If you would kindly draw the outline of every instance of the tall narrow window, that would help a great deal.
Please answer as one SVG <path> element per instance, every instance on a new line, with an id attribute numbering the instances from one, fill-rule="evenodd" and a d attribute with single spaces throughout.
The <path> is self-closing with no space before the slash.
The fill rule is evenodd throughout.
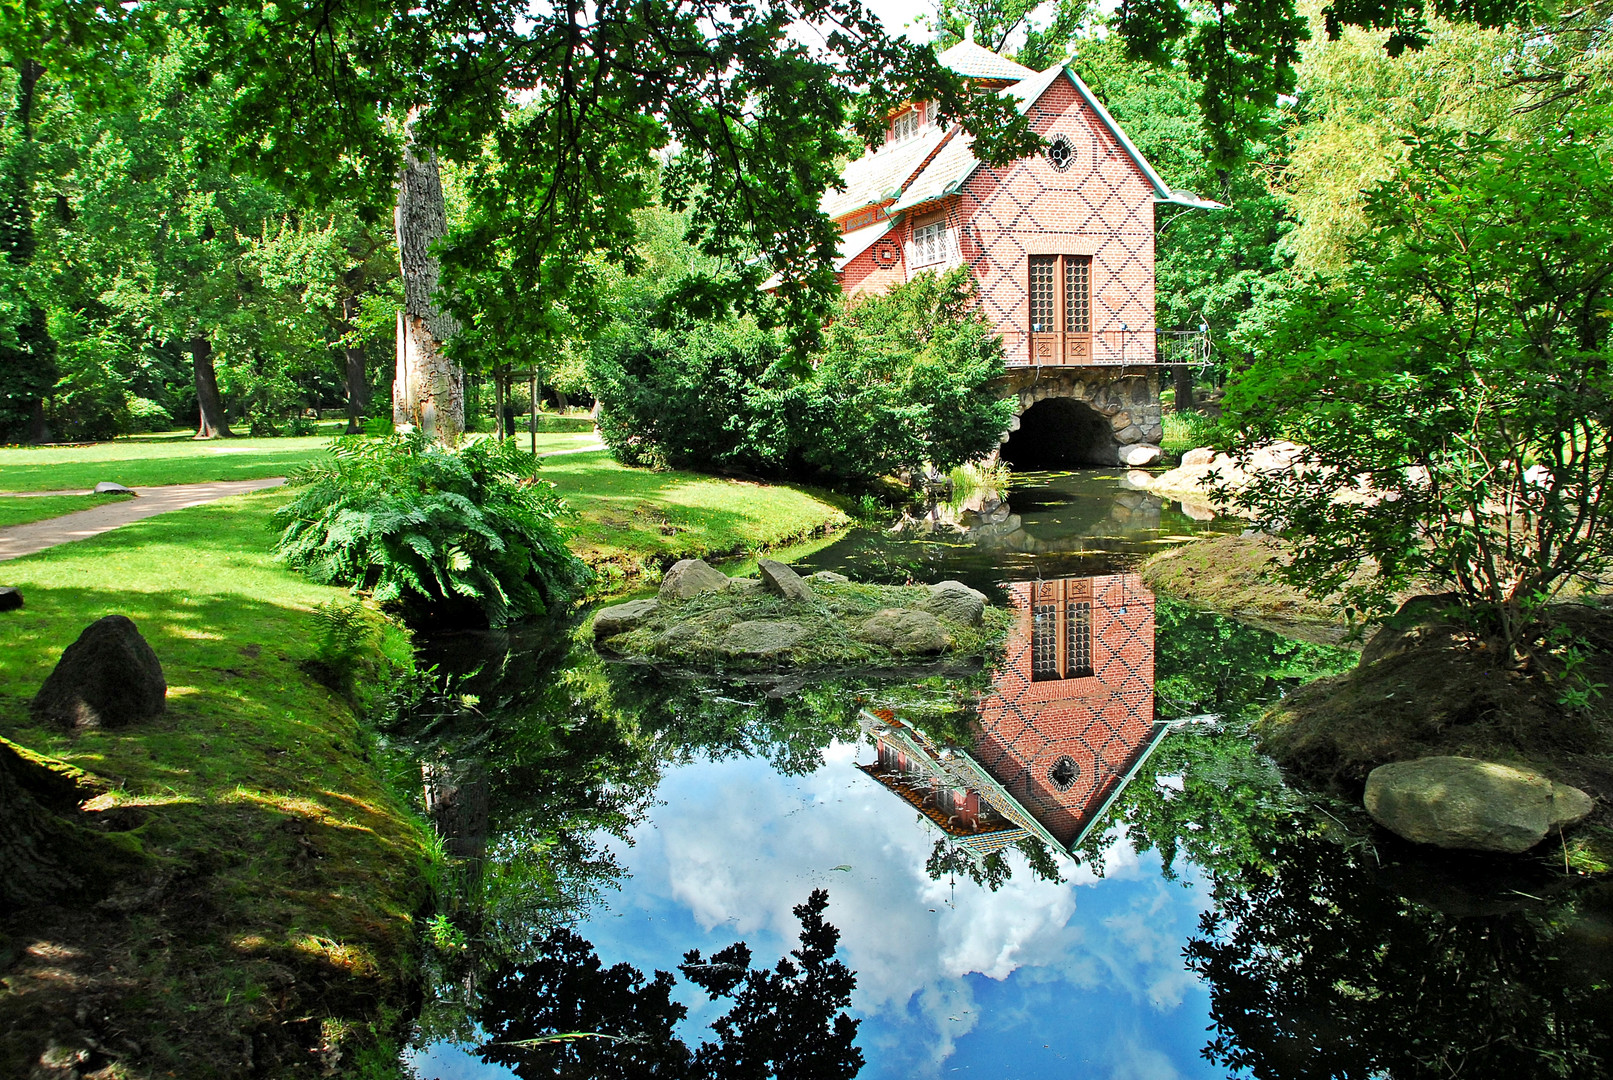
<path id="1" fill-rule="evenodd" d="M 1030 326 L 1029 340 L 1031 359 L 1036 364 L 1080 365 L 1092 363 L 1091 257 L 1072 255 L 1051 256 L 1034 254 L 1028 258 L 1028 283 Z"/>
<path id="2" fill-rule="evenodd" d="M 1090 257 L 1080 256 L 1066 256 L 1065 261 L 1065 287 L 1064 294 L 1065 320 L 1064 331 L 1068 333 L 1090 333 Z"/>
<path id="3" fill-rule="evenodd" d="M 1036 604 L 1032 611 L 1032 681 L 1042 681 L 1061 678 L 1058 662 L 1057 604 Z"/>
<path id="4" fill-rule="evenodd" d="M 1092 606 L 1090 601 L 1071 601 L 1067 606 L 1066 636 L 1066 656 L 1067 668 L 1065 674 L 1066 678 L 1087 678 L 1093 676 L 1092 655 Z"/>
<path id="5" fill-rule="evenodd" d="M 1054 324 L 1055 308 L 1055 280 L 1058 256 L 1031 256 L 1029 267 L 1030 318 L 1032 333 L 1049 333 L 1056 332 Z"/>

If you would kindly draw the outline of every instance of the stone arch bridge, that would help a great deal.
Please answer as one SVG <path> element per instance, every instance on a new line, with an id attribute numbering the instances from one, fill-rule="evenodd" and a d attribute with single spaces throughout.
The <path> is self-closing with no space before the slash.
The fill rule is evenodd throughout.
<path id="1" fill-rule="evenodd" d="M 997 453 L 1003 461 L 1020 469 L 1048 469 L 1125 464 L 1150 464 L 1157 459 L 1157 446 L 1163 434 L 1160 388 L 1162 367 L 1155 365 L 1026 366 L 1010 368 L 1006 378 L 1006 392 L 1018 402 L 1015 415 Z"/>

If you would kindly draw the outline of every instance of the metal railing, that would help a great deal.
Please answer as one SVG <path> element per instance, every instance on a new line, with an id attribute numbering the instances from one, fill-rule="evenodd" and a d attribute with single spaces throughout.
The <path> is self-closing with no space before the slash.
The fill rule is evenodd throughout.
<path id="1" fill-rule="evenodd" d="M 1003 337 L 1008 367 L 1044 367 L 1133 366 L 1142 365 L 1202 367 L 1210 361 L 1212 347 L 1208 330 L 1141 330 L 1121 329 L 1099 331 L 1086 335 L 1027 335 L 1022 332 L 1005 333 Z M 1035 360 L 1032 355 L 1032 339 L 1058 338 L 1052 344 L 1052 355 L 1060 359 Z"/>

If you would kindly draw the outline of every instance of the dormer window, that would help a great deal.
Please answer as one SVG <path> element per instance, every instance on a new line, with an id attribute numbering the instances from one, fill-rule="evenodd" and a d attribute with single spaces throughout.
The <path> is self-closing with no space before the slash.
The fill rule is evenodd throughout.
<path id="1" fill-rule="evenodd" d="M 891 126 L 891 141 L 900 142 L 913 137 L 917 135 L 922 125 L 922 113 L 921 108 L 914 108 L 906 111 L 895 118 Z"/>

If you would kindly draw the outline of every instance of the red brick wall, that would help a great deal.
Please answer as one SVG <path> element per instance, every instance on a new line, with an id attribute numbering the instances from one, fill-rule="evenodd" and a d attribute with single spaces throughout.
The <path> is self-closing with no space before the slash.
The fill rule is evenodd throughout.
<path id="1" fill-rule="evenodd" d="M 979 711 L 983 732 L 975 751 L 976 760 L 1066 846 L 1073 842 L 1152 737 L 1154 714 L 1154 598 L 1135 573 L 1069 580 L 1090 583 L 1093 618 L 1093 677 L 1032 681 L 1031 597 L 1038 583 L 1019 583 L 1009 586 L 1020 620 L 1009 638 L 1004 665 L 995 679 L 994 691 L 981 700 Z M 1056 762 L 1066 755 L 1075 763 L 1079 775 L 1068 789 L 1060 792 L 1049 776 Z"/>
<path id="2" fill-rule="evenodd" d="M 1065 171 L 1058 171 L 1040 154 L 1001 169 L 981 168 L 963 189 L 961 213 L 969 222 L 963 251 L 974 271 L 982 296 L 983 312 L 1003 336 L 1009 363 L 1028 363 L 1028 254 L 1092 255 L 1094 362 L 1119 362 L 1121 341 L 1120 329 L 1151 331 L 1155 328 L 1154 279 L 1153 187 L 1066 78 L 1059 78 L 1029 113 L 1033 127 L 1045 137 L 1066 133 L 1075 145 L 1075 159 Z"/>

